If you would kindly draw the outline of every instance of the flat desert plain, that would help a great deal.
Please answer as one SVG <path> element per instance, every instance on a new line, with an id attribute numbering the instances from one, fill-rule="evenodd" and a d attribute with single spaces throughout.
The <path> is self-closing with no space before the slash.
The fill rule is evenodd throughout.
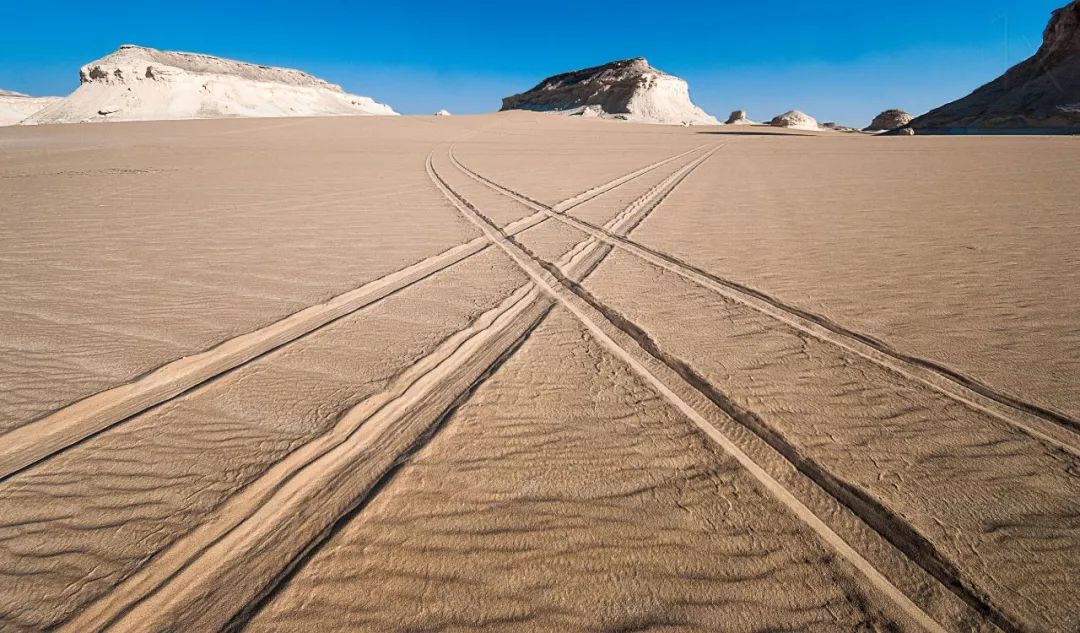
<path id="1" fill-rule="evenodd" d="M 682 128 L 509 113 L 483 116 L 192 121 L 6 128 L 0 135 L 0 631 L 343 631 L 929 631 L 1080 632 L 1080 347 L 1080 140 L 1073 138 L 879 137 L 752 128 Z"/>

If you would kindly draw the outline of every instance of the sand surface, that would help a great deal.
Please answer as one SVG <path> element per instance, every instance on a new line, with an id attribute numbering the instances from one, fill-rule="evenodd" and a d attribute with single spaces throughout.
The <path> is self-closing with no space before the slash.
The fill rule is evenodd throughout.
<path id="1" fill-rule="evenodd" d="M 1080 627 L 1080 328 L 1072 288 L 1080 285 L 1078 190 L 1080 147 L 1073 139 L 883 138 L 769 130 L 647 126 L 514 112 L 487 116 L 200 121 L 0 129 L 0 620 L 0 631 L 1004 631 L 1072 631 Z"/>

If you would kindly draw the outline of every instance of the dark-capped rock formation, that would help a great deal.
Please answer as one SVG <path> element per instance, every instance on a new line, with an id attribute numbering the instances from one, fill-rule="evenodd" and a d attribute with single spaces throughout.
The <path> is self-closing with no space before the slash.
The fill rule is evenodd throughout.
<path id="1" fill-rule="evenodd" d="M 748 113 L 744 110 L 734 110 L 724 124 L 728 125 L 753 125 L 756 123 L 748 118 Z"/>
<path id="2" fill-rule="evenodd" d="M 557 75 L 545 79 L 528 91 L 503 99 L 501 110 L 527 110 L 618 119 L 650 123 L 697 125 L 715 125 L 719 122 L 691 102 L 687 82 L 652 67 L 641 57 Z"/>
<path id="3" fill-rule="evenodd" d="M 909 124 L 913 119 L 912 115 L 902 110 L 896 109 L 891 109 L 883 112 L 876 116 L 868 127 L 864 128 L 864 131 L 873 132 L 891 131 Z"/>

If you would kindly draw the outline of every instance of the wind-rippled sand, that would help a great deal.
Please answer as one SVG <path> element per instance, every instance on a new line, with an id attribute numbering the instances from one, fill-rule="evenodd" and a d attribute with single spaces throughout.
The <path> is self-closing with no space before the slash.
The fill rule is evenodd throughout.
<path id="1" fill-rule="evenodd" d="M 1070 138 L 895 138 L 636 125 L 521 113 L 486 116 L 251 120 L 52 126 L 0 129 L 0 600 L 0 631 L 1001 631 L 1005 633 L 1071 631 L 1080 626 L 1080 403 L 1080 325 L 1069 290 L 1079 282 L 1078 145 Z"/>

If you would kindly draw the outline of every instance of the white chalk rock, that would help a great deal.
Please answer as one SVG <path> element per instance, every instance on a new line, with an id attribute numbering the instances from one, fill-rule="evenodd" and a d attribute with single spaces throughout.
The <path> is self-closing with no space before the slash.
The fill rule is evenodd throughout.
<path id="1" fill-rule="evenodd" d="M 681 125 L 717 125 L 718 121 L 691 102 L 688 85 L 685 81 L 651 67 L 644 58 L 635 58 L 553 76 L 545 79 L 529 91 L 503 99 L 502 110 L 527 110 L 649 123 Z"/>
<path id="2" fill-rule="evenodd" d="M 83 66 L 80 72 L 80 87 L 69 96 L 31 116 L 26 123 L 64 123 L 88 121 L 119 121 L 254 117 L 373 115 L 395 115 L 393 110 L 368 98 L 346 93 L 339 87 L 297 70 L 257 65 L 191 53 L 161 51 L 127 44 L 108 56 Z"/>
<path id="3" fill-rule="evenodd" d="M 793 110 L 777 116 L 770 121 L 771 126 L 791 129 L 814 130 L 820 130 L 820 127 L 816 119 L 802 112 Z"/>

